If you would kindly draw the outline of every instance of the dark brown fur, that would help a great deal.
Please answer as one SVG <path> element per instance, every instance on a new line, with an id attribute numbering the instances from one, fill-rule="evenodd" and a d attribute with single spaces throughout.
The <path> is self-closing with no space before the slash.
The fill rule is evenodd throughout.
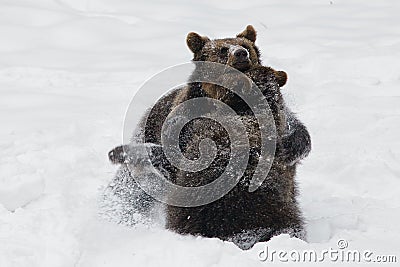
<path id="1" fill-rule="evenodd" d="M 281 149 L 287 130 L 287 120 L 286 108 L 273 69 L 261 66 L 255 66 L 244 73 L 256 83 L 266 97 L 273 115 L 278 137 L 277 152 L 272 166 L 267 178 L 261 187 L 251 194 L 248 190 L 248 185 L 258 161 L 258 154 L 260 147 L 260 134 L 255 117 L 250 115 L 248 107 L 240 108 L 243 103 L 226 89 L 212 84 L 201 84 L 201 95 L 220 100 L 231 106 L 239 114 L 239 118 L 228 118 L 224 120 L 235 119 L 240 119 L 246 126 L 250 144 L 250 159 L 244 175 L 240 179 L 239 184 L 227 194 L 220 199 L 204 206 L 187 208 L 171 206 L 167 206 L 167 228 L 182 234 L 189 234 L 220 238 L 224 240 L 232 240 L 245 250 L 256 242 L 269 240 L 273 235 L 286 232 L 298 237 L 304 237 L 302 217 L 296 199 L 297 192 L 294 179 L 296 166 L 286 160 L 285 150 Z M 189 125 L 185 131 L 185 144 L 182 144 L 183 153 L 190 158 L 198 156 L 198 146 L 200 141 L 206 137 L 214 140 L 221 151 L 217 160 L 207 169 L 196 173 L 177 171 L 174 183 L 184 186 L 197 186 L 207 184 L 220 176 L 229 158 L 229 145 L 224 146 L 221 144 L 229 144 L 229 139 L 224 129 L 217 126 L 214 122 L 207 120 L 197 120 Z M 181 102 L 196 96 L 200 93 L 192 94 L 197 89 L 188 87 L 176 96 Z"/>
<path id="2" fill-rule="evenodd" d="M 185 207 L 167 206 L 167 228 L 182 234 L 189 234 L 220 238 L 226 240 L 232 240 L 244 249 L 252 246 L 255 242 L 268 240 L 274 235 L 284 232 L 288 232 L 295 236 L 304 237 L 303 223 L 296 199 L 297 192 L 295 182 L 296 165 L 286 159 L 291 157 L 286 155 L 286 151 L 283 147 L 287 137 L 287 124 L 288 112 L 278 87 L 285 85 L 287 78 L 286 72 L 276 71 L 271 68 L 260 65 L 259 52 L 254 44 L 255 38 L 255 30 L 251 27 L 247 27 L 238 37 L 211 41 L 207 38 L 201 37 L 204 42 L 198 41 L 194 54 L 194 60 L 211 61 L 229 65 L 235 67 L 228 58 L 223 60 L 218 51 L 226 45 L 236 45 L 249 47 L 250 63 L 247 69 L 241 69 L 261 90 L 267 99 L 271 109 L 278 135 L 276 156 L 267 178 L 260 188 L 250 194 L 248 190 L 249 181 L 257 164 L 260 141 L 260 135 L 257 122 L 246 107 L 240 108 L 243 104 L 237 97 L 226 89 L 216 85 L 204 83 L 195 87 L 188 87 L 178 94 L 175 100 L 177 104 L 200 95 L 220 100 L 231 106 L 240 115 L 239 119 L 245 124 L 250 141 L 250 158 L 245 173 L 236 186 L 226 195 L 214 202 L 200 207 Z M 214 122 L 207 120 L 198 120 L 190 124 L 186 129 L 186 143 L 182 145 L 183 153 L 190 158 L 198 156 L 198 146 L 200 141 L 207 137 L 217 142 L 217 147 L 226 153 L 219 153 L 220 157 L 208 169 L 195 173 L 178 171 L 175 180 L 177 184 L 188 186 L 197 186 L 209 183 L 221 175 L 224 168 L 220 168 L 228 163 L 229 146 L 220 145 L 229 143 L 229 139 L 224 129 L 217 126 Z M 305 143 L 306 148 L 309 144 L 309 136 L 306 132 L 300 139 Z"/>
<path id="3" fill-rule="evenodd" d="M 249 26 L 235 38 L 211 40 L 196 33 L 188 33 L 187 45 L 194 54 L 193 61 L 211 61 L 231 66 L 241 71 L 259 87 L 269 103 L 277 133 L 277 140 L 275 158 L 266 180 L 255 192 L 249 192 L 248 185 L 258 161 L 260 146 L 260 130 L 253 114 L 242 100 L 224 88 L 213 84 L 201 83 L 194 83 L 176 90 L 160 99 L 151 110 L 147 120 L 139 126 L 146 142 L 161 145 L 161 127 L 168 114 L 179 104 L 196 97 L 207 97 L 220 100 L 231 106 L 239 116 L 225 120 L 240 120 L 244 123 L 250 142 L 250 156 L 246 170 L 236 186 L 227 194 L 218 200 L 206 205 L 191 208 L 167 206 L 167 228 L 179 233 L 215 237 L 233 241 L 245 250 L 256 242 L 269 240 L 273 235 L 285 232 L 303 238 L 303 223 L 296 199 L 297 192 L 295 178 L 297 163 L 309 153 L 311 145 L 309 135 L 303 124 L 287 109 L 279 89 L 286 83 L 287 77 L 285 72 L 262 66 L 259 49 L 255 46 L 256 34 L 253 26 Z M 196 119 L 187 124 L 184 129 L 185 133 L 179 141 L 183 154 L 191 159 L 199 157 L 198 144 L 205 137 L 213 139 L 218 149 L 217 157 L 207 169 L 194 173 L 179 170 L 170 164 L 160 148 L 155 148 L 156 159 L 153 164 L 162 172 L 166 172 L 170 180 L 182 186 L 196 186 L 206 184 L 218 177 L 229 159 L 230 141 L 221 125 L 206 119 Z M 126 158 L 121 153 L 121 149 L 115 148 L 109 158 L 114 162 L 127 164 Z M 248 52 L 248 61 L 238 60 L 232 52 L 244 49 Z M 237 81 L 247 90 L 253 90 L 248 81 Z M 220 79 L 236 79 L 228 75 Z M 149 197 L 143 191 L 144 199 Z"/>

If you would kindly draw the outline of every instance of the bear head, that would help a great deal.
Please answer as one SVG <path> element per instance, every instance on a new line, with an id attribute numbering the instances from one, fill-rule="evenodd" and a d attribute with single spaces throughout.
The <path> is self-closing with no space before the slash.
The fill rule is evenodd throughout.
<path id="1" fill-rule="evenodd" d="M 260 53 L 255 44 L 256 36 L 256 32 L 252 25 L 248 25 L 245 30 L 237 35 L 236 38 L 227 38 L 210 40 L 207 36 L 202 36 L 196 33 L 192 32 L 189 33 L 186 40 L 188 46 L 194 55 L 193 61 L 203 61 L 214 62 L 230 66 L 241 71 L 246 71 L 255 65 L 260 64 Z"/>

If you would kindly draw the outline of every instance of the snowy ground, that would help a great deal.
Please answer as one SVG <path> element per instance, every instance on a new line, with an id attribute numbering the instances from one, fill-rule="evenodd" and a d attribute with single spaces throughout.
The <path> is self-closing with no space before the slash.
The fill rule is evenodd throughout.
<path id="1" fill-rule="evenodd" d="M 400 193 L 400 126 L 400 1 L 323 0 L 293 1 L 202 1 L 194 2 L 175 0 L 138 3 L 126 0 L 18 0 L 1 0 L 0 5 L 0 126 L 0 267 L 41 266 L 265 266 L 271 263 L 258 261 L 258 253 L 267 245 L 270 250 L 322 250 L 336 247 L 337 240 L 345 239 L 353 250 L 371 250 L 376 255 L 396 255 L 400 262 Z M 264 63 L 289 72 L 289 82 L 284 88 L 287 101 L 311 131 L 314 150 L 299 169 L 300 202 L 308 223 L 308 243 L 282 235 L 244 252 L 231 243 L 218 240 L 180 236 L 156 227 L 126 228 L 98 219 L 97 201 L 102 188 L 110 181 L 116 170 L 107 160 L 108 149 L 122 142 L 122 126 L 125 109 L 138 86 L 152 75 L 166 67 L 190 60 L 191 55 L 185 44 L 186 32 L 195 31 L 214 37 L 234 36 L 248 24 L 253 24 L 258 31 L 258 43 L 263 53 Z M 326 261 L 323 266 L 337 265 Z"/>

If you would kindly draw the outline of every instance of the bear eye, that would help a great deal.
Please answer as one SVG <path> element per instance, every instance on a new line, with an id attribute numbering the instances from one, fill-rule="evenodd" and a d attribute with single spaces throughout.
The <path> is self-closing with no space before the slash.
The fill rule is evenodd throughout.
<path id="1" fill-rule="evenodd" d="M 220 49 L 220 53 L 223 55 L 226 55 L 227 54 L 229 49 L 227 48 L 229 47 L 223 47 Z"/>

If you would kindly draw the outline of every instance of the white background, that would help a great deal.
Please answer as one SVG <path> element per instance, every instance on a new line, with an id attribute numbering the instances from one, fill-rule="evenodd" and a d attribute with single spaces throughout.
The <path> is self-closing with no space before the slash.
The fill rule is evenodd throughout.
<path id="1" fill-rule="evenodd" d="M 131 98 L 142 83 L 155 73 L 169 66 L 189 61 L 191 55 L 185 44 L 186 33 L 195 31 L 213 38 L 232 37 L 252 23 L 258 31 L 258 44 L 262 51 L 264 64 L 286 71 L 290 77 L 283 89 L 287 102 L 309 129 L 313 143 L 313 151 L 299 168 L 297 179 L 301 193 L 299 198 L 307 223 L 308 243 L 281 234 L 267 243 L 269 249 L 313 249 L 320 251 L 335 246 L 339 238 L 347 239 L 350 249 L 368 249 L 378 254 L 397 254 L 400 246 L 400 141 L 400 1 L 386 1 L 336 0 L 280 1 L 170 1 L 86 0 L 0 0 L 0 266 L 52 266 L 265 266 L 271 264 L 258 261 L 257 254 L 267 244 L 259 243 L 251 251 L 241 251 L 231 243 L 213 239 L 185 237 L 154 227 L 127 228 L 106 222 L 97 216 L 97 202 L 102 189 L 113 178 L 116 168 L 108 162 L 107 153 L 112 147 L 121 143 L 124 114 Z"/>

